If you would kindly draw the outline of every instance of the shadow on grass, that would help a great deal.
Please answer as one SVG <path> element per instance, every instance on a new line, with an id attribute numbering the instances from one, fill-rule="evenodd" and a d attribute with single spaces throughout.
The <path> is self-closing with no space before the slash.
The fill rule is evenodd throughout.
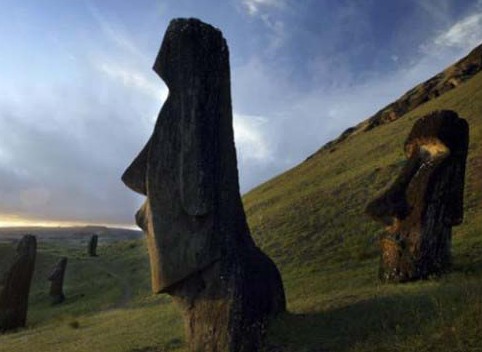
<path id="1" fill-rule="evenodd" d="M 312 314 L 294 314 L 288 313 L 278 319 L 274 322 L 268 338 L 269 346 L 266 351 L 301 351 L 305 352 L 344 351 L 358 344 L 373 341 L 389 341 L 393 339 L 410 336 L 418 333 L 423 325 L 436 318 L 438 313 L 437 300 L 432 297 L 429 291 L 423 294 L 411 295 L 395 295 L 387 297 L 375 297 L 371 299 L 356 302 L 347 306 Z"/>

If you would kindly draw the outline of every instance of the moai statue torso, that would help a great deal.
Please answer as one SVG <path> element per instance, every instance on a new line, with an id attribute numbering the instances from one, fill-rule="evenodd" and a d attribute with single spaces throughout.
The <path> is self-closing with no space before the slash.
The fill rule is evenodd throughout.
<path id="1" fill-rule="evenodd" d="M 11 265 L 7 268 L 0 282 L 0 332 L 25 326 L 27 316 L 29 292 L 35 264 L 36 252 L 36 240 L 35 236 L 29 235 L 25 235 L 18 244 L 16 256 L 14 258 Z"/>
<path id="2" fill-rule="evenodd" d="M 136 216 L 137 223 L 146 233 L 151 267 L 152 288 L 155 293 L 165 292 L 171 295 L 184 311 L 190 351 L 257 351 L 267 317 L 285 309 L 284 293 L 279 273 L 273 262 L 255 246 L 247 225 L 239 191 L 236 155 L 233 137 L 228 46 L 220 31 L 195 19 L 177 19 L 170 22 L 153 69 L 167 83 L 169 95 L 159 115 L 152 136 L 142 151 L 125 172 L 122 179 L 129 188 L 146 196 L 146 201 Z"/>
<path id="3" fill-rule="evenodd" d="M 55 265 L 49 275 L 48 279 L 51 283 L 50 290 L 49 294 L 51 298 L 53 304 L 57 304 L 62 302 L 66 299 L 63 290 L 63 286 L 64 278 L 67 262 L 67 257 L 62 257 Z"/>
<path id="4" fill-rule="evenodd" d="M 405 151 L 408 161 L 391 187 L 367 206 L 367 214 L 386 225 L 386 232 L 380 242 L 382 254 L 380 269 L 380 278 L 384 281 L 402 282 L 426 278 L 432 275 L 439 275 L 449 269 L 451 262 L 450 248 L 452 227 L 461 223 L 463 218 L 463 199 L 465 168 L 468 146 L 469 134 L 467 122 L 452 111 L 443 110 L 434 112 L 420 119 L 415 123 L 405 144 Z"/>
<path id="5" fill-rule="evenodd" d="M 88 246 L 87 251 L 89 256 L 93 257 L 97 256 L 97 251 L 96 253 L 98 241 L 98 236 L 99 235 L 95 234 L 93 235 L 92 235 L 88 243 Z"/>

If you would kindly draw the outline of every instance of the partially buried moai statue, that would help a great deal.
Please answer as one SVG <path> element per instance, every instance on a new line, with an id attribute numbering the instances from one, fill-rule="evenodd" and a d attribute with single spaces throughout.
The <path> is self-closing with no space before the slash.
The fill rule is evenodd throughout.
<path id="1" fill-rule="evenodd" d="M 17 246 L 17 251 L 10 264 L 6 269 L 0 283 L 0 331 L 5 331 L 14 329 L 25 326 L 27 316 L 29 292 L 35 264 L 36 252 L 37 245 L 35 236 L 29 235 L 25 235 L 20 241 Z"/>
<path id="2" fill-rule="evenodd" d="M 137 224 L 145 231 L 150 259 L 152 288 L 155 293 L 169 293 L 181 307 L 184 313 L 188 344 L 191 351 L 258 351 L 268 317 L 285 310 L 285 299 L 280 274 L 271 259 L 258 249 L 250 235 L 239 192 L 237 164 L 232 125 L 229 58 L 227 43 L 219 30 L 196 19 L 177 19 L 170 22 L 153 69 L 167 83 L 169 95 L 160 113 L 150 140 L 123 175 L 122 181 L 133 190 L 148 197 L 136 216 Z"/>
<path id="3" fill-rule="evenodd" d="M 89 256 L 93 257 L 97 256 L 97 252 L 98 236 L 99 235 L 95 234 L 91 236 L 89 241 L 87 251 Z"/>
<path id="4" fill-rule="evenodd" d="M 427 278 L 432 275 L 439 275 L 447 271 L 451 264 L 451 244 L 452 226 L 459 225 L 463 218 L 463 197 L 466 159 L 468 150 L 469 130 L 467 122 L 452 111 L 444 110 L 434 112 L 416 121 L 405 144 L 405 151 L 408 161 L 396 180 L 387 190 L 368 205 L 366 211 L 370 216 L 386 225 L 386 232 L 381 238 L 381 259 L 379 276 L 383 281 L 400 282 Z"/>
<path id="5" fill-rule="evenodd" d="M 53 304 L 57 304 L 61 303 L 65 300 L 65 296 L 63 290 L 63 286 L 64 278 L 67 262 L 67 257 L 62 257 L 55 265 L 49 275 L 48 279 L 51 283 L 49 295 Z"/>

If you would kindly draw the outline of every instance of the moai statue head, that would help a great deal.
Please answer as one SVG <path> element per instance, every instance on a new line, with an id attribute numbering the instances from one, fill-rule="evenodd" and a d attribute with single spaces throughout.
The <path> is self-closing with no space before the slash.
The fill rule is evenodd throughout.
<path id="1" fill-rule="evenodd" d="M 368 214 L 386 226 L 386 233 L 381 239 L 381 248 L 382 254 L 380 270 L 380 278 L 385 281 L 401 282 L 419 279 L 443 273 L 450 267 L 451 259 L 450 250 L 452 226 L 460 224 L 463 218 L 463 197 L 466 159 L 468 148 L 469 132 L 467 122 L 452 111 L 443 110 L 434 112 L 418 120 L 414 125 L 405 143 L 405 153 L 408 161 L 396 180 L 387 190 L 368 205 L 366 210 Z"/>
<path id="2" fill-rule="evenodd" d="M 98 236 L 99 235 L 95 234 L 91 236 L 89 241 L 87 251 L 88 251 L 88 255 L 93 257 L 97 256 L 97 251 L 96 253 L 98 241 Z"/>
<path id="3" fill-rule="evenodd" d="M 34 269 L 36 254 L 36 249 L 37 245 L 35 236 L 29 235 L 25 235 L 20 241 L 17 246 L 17 253 L 10 266 L 5 273 L 0 283 L 0 331 L 4 331 L 14 329 L 25 326 L 27 314 L 29 292 Z"/>
<path id="4" fill-rule="evenodd" d="M 136 221 L 146 234 L 151 267 L 152 288 L 155 293 L 166 292 L 183 308 L 190 350 L 207 352 L 222 351 L 257 351 L 267 317 L 285 309 L 284 293 L 280 275 L 274 263 L 256 247 L 250 235 L 239 192 L 237 165 L 233 133 L 230 88 L 229 56 L 227 44 L 219 30 L 196 19 L 177 19 L 170 22 L 153 69 L 166 83 L 169 89 L 169 95 L 160 112 L 153 132 L 147 144 L 123 174 L 122 180 L 131 189 L 146 196 L 146 201 L 136 215 Z"/>
<path id="5" fill-rule="evenodd" d="M 251 241 L 245 220 L 239 192 L 235 150 L 233 140 L 228 48 L 220 31 L 197 20 L 173 20 L 165 35 L 161 48 L 154 65 L 154 70 L 166 83 L 169 89 L 169 95 L 158 117 L 153 134 L 145 147 L 124 173 L 122 181 L 133 190 L 148 197 L 136 216 L 137 224 L 146 232 L 151 263 L 152 287 L 155 292 L 163 292 L 190 275 L 203 269 L 220 258 L 222 244 L 230 227 L 238 227 L 229 235 L 241 241 Z M 216 227 L 226 216 L 232 216 L 222 230 Z"/>
<path id="6" fill-rule="evenodd" d="M 57 304 L 61 303 L 65 300 L 65 296 L 63 290 L 63 284 L 64 278 L 67 262 L 67 257 L 61 257 L 55 265 L 49 274 L 48 279 L 51 283 L 50 292 L 49 294 L 51 298 L 53 304 Z"/>

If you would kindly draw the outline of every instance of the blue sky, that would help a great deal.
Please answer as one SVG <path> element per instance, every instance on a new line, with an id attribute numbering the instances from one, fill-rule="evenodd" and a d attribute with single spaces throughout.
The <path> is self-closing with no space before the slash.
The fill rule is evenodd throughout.
<path id="1" fill-rule="evenodd" d="M 0 0 L 0 132 L 0 225 L 29 223 L 100 223 L 130 225 L 135 212 L 142 200 L 123 186 L 119 180 L 122 172 L 146 142 L 167 92 L 166 85 L 150 70 L 169 20 L 176 17 L 197 17 L 222 29 L 230 47 L 234 120 L 242 193 L 300 162 L 342 131 L 366 118 L 416 84 L 435 74 L 482 42 L 482 0 L 194 0 Z"/>

